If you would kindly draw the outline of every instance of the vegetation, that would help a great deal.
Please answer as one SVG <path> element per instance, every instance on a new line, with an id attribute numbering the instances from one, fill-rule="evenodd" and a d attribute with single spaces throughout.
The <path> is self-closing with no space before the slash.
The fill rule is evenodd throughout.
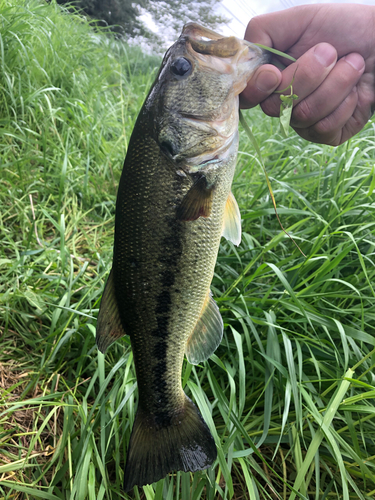
<path id="1" fill-rule="evenodd" d="M 215 28 L 228 20 L 217 14 L 216 9 L 217 5 L 221 0 L 184 0 L 139 0 L 135 2 L 131 0 L 56 0 L 60 4 L 66 4 L 70 7 L 76 8 L 90 17 L 98 26 L 108 26 L 110 30 L 127 38 L 142 37 L 148 40 L 148 44 L 152 44 L 154 50 L 167 49 L 165 37 L 168 32 L 173 41 L 179 34 L 185 22 L 198 20 L 209 27 Z M 149 15 L 158 29 L 163 33 L 163 38 L 151 31 L 142 18 L 145 13 Z"/>
<path id="2" fill-rule="evenodd" d="M 0 390 L 0 497 L 6 499 L 86 500 L 119 499 L 175 500 L 264 499 L 373 499 L 375 495 L 375 337 L 375 275 L 374 124 L 340 148 L 309 144 L 293 134 L 283 139 L 277 122 L 254 109 L 247 115 L 268 170 L 282 222 L 308 257 L 304 258 L 278 225 L 258 158 L 243 133 L 234 188 L 243 218 L 244 237 L 238 249 L 223 239 L 212 288 L 226 325 L 223 342 L 213 357 L 198 368 L 185 363 L 183 373 L 184 390 L 196 401 L 216 440 L 219 458 L 212 469 L 194 474 L 175 473 L 156 484 L 137 489 L 129 495 L 122 493 L 124 461 L 137 402 L 137 391 L 129 339 L 120 339 L 104 357 L 95 347 L 95 326 L 99 303 L 111 261 L 116 190 L 131 129 L 160 62 L 99 34 L 93 35 L 89 23 L 52 5 L 32 0 L 1 0 L 0 77 Z"/>
<path id="3" fill-rule="evenodd" d="M 68 6 L 69 8 L 73 7 L 95 20 L 96 23 L 101 26 L 110 26 L 112 31 L 121 34 L 125 33 L 129 36 L 134 36 L 138 34 L 145 34 L 145 27 L 139 18 L 143 9 L 146 5 L 146 0 L 142 0 L 137 2 L 133 2 L 129 0 L 90 0 L 57 0 L 57 3 Z"/>

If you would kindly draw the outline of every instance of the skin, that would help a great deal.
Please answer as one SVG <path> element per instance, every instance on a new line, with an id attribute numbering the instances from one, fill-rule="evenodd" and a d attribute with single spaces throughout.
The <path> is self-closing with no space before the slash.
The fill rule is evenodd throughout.
<path id="1" fill-rule="evenodd" d="M 348 140 L 362 129 L 375 110 L 375 6 L 369 6 L 353 4 L 316 4 L 296 7 L 273 13 L 255 17 L 249 23 L 245 33 L 245 39 L 255 43 L 260 43 L 289 54 L 297 59 L 297 63 L 284 59 L 277 58 L 285 65 L 285 69 L 281 71 L 273 65 L 265 65 L 258 69 L 241 95 L 241 108 L 251 108 L 260 103 L 262 110 L 268 115 L 274 117 L 279 116 L 280 96 L 273 91 L 284 89 L 290 85 L 294 75 L 293 92 L 299 96 L 294 103 L 291 125 L 300 136 L 309 141 L 336 146 Z"/>

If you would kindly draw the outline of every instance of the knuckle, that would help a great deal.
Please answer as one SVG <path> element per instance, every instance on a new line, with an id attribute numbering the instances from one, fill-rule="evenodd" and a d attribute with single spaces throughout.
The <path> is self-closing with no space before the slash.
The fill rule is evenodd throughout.
<path id="1" fill-rule="evenodd" d="M 311 82 L 319 82 L 319 84 L 321 79 L 322 79 L 324 74 L 324 70 L 319 70 L 318 74 L 317 71 L 316 67 L 312 64 L 302 64 L 297 68 L 296 75 L 296 79 L 297 79 L 307 85 L 311 84 Z"/>
<path id="2" fill-rule="evenodd" d="M 257 34 L 262 32 L 262 25 L 259 19 L 260 16 L 256 16 L 249 21 L 246 28 L 245 35 L 245 39 L 251 41 L 257 41 L 256 38 L 257 38 Z"/>
<path id="3" fill-rule="evenodd" d="M 360 112 L 356 110 L 348 122 L 347 127 L 351 135 L 352 136 L 353 136 L 363 129 L 367 122 L 366 116 Z"/>
<path id="4" fill-rule="evenodd" d="M 323 123 L 319 122 L 316 124 L 308 128 L 300 129 L 296 129 L 296 132 L 303 138 L 309 141 L 314 143 L 325 144 L 333 146 L 337 146 L 341 144 L 342 130 L 340 129 L 330 127 L 328 123 Z"/>
<path id="5" fill-rule="evenodd" d="M 256 16 L 251 19 L 250 20 L 248 24 L 248 29 L 255 30 L 261 29 L 261 25 L 259 17 L 261 16 Z"/>
<path id="6" fill-rule="evenodd" d="M 297 104 L 293 110 L 293 121 L 303 124 L 304 123 L 310 123 L 314 121 L 314 117 L 315 109 L 310 106 L 308 100 L 304 99 Z"/>
<path id="7" fill-rule="evenodd" d="M 274 96 L 271 96 L 263 101 L 261 104 L 262 109 L 265 114 L 271 117 L 278 117 L 279 115 L 280 106 L 279 99 Z"/>
<path id="8" fill-rule="evenodd" d="M 328 135 L 331 135 L 333 127 L 334 123 L 333 125 L 331 118 L 330 120 L 330 117 L 326 117 L 315 124 L 311 129 L 315 135 L 320 137 Z"/>
<path id="9" fill-rule="evenodd" d="M 315 142 L 336 146 L 340 145 L 343 141 L 342 140 L 342 128 L 337 129 L 337 125 L 333 115 L 331 115 L 316 123 L 313 127 L 310 128 L 310 134 L 313 138 Z"/>
<path id="10" fill-rule="evenodd" d="M 316 129 L 311 129 L 309 134 L 311 141 L 316 143 L 325 144 L 332 146 L 336 146 L 340 145 L 343 141 L 341 140 L 342 136 L 342 130 L 331 131 L 328 133 L 324 132 L 320 132 L 318 128 Z"/>

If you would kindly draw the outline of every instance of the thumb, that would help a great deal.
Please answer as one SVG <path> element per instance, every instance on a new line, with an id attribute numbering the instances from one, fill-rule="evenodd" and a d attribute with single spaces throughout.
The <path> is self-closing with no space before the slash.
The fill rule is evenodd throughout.
<path id="1" fill-rule="evenodd" d="M 240 107 L 245 109 L 250 108 L 255 106 L 264 100 L 279 86 L 282 77 L 280 71 L 275 66 L 269 65 L 263 65 L 257 70 L 249 81 L 246 87 L 240 96 Z"/>

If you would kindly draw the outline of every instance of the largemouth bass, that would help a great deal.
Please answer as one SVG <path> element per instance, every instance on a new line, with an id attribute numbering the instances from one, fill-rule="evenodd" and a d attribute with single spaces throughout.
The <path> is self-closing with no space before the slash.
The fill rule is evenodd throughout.
<path id="1" fill-rule="evenodd" d="M 97 346 L 103 352 L 117 339 L 126 334 L 130 335 L 137 377 L 139 400 L 126 461 L 124 491 L 157 481 L 174 470 L 193 471 L 202 470 L 212 465 L 217 455 L 215 442 L 199 411 L 182 389 L 181 374 L 184 354 L 193 365 L 205 361 L 215 350 L 222 340 L 223 324 L 217 305 L 211 296 L 210 289 L 221 235 L 238 245 L 241 238 L 241 223 L 239 209 L 231 191 L 238 146 L 238 96 L 257 67 L 266 61 L 265 53 L 256 46 L 233 37 L 224 37 L 193 22 L 185 26 L 179 39 L 166 53 L 156 80 L 140 112 L 130 140 L 117 196 L 113 264 L 102 299 L 97 324 Z"/>

